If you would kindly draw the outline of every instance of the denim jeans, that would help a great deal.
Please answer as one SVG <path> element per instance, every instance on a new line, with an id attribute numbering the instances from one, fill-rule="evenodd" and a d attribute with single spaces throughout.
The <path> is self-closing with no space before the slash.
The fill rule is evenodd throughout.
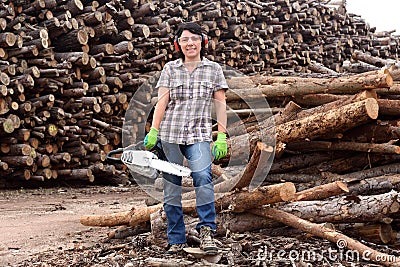
<path id="1" fill-rule="evenodd" d="M 214 185 L 212 181 L 210 142 L 201 142 L 189 145 L 183 145 L 168 143 L 162 141 L 163 150 L 168 161 L 182 165 L 185 156 L 192 172 L 193 184 L 195 188 L 196 198 L 196 206 L 199 222 L 196 226 L 196 229 L 199 230 L 201 226 L 210 226 L 214 231 L 217 227 L 215 222 L 216 214 L 214 202 Z M 178 244 L 186 242 L 186 235 L 185 226 L 183 218 L 182 202 L 182 177 L 165 173 L 163 173 L 164 183 L 163 189 L 164 191 L 164 210 L 167 216 L 167 234 L 169 244 Z"/>

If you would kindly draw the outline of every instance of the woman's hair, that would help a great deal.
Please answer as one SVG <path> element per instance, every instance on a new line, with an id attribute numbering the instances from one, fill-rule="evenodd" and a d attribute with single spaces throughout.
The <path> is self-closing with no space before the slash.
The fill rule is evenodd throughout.
<path id="1" fill-rule="evenodd" d="M 201 58 L 203 58 L 205 54 L 205 40 L 206 36 L 203 31 L 200 25 L 196 23 L 192 22 L 188 22 L 179 26 L 179 27 L 176 33 L 174 41 L 176 41 L 179 48 L 179 51 L 178 51 L 181 58 L 184 59 L 185 57 L 183 53 L 180 45 L 178 41 L 178 39 L 181 35 L 184 30 L 187 30 L 194 34 L 200 35 L 202 38 L 201 45 L 201 49 L 200 54 Z"/>

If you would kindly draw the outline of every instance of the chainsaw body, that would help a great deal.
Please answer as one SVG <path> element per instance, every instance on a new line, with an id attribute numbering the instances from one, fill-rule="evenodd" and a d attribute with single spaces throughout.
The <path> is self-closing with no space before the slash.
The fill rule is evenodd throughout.
<path id="1" fill-rule="evenodd" d="M 151 179 L 155 179 L 159 176 L 159 171 L 165 172 L 179 176 L 189 176 L 191 172 L 189 168 L 176 164 L 165 161 L 165 156 L 161 147 L 161 143 L 159 142 L 149 151 L 144 148 L 143 142 L 139 142 L 134 146 L 129 147 L 125 149 L 123 148 L 117 149 L 109 152 L 106 157 L 106 160 L 110 162 L 116 162 L 125 164 L 132 172 L 145 176 Z M 113 157 L 113 155 L 119 154 L 123 153 L 120 158 Z"/>

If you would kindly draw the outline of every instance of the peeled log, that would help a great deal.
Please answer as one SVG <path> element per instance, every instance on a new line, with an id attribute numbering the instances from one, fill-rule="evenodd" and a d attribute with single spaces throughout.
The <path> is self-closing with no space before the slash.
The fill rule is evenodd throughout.
<path id="1" fill-rule="evenodd" d="M 124 211 L 126 212 L 121 212 L 104 215 L 85 215 L 81 216 L 80 221 L 81 224 L 87 226 L 101 226 L 105 227 L 108 226 L 125 225 L 129 224 L 130 216 L 132 211 Z"/>
<path id="2" fill-rule="evenodd" d="M 323 113 L 319 113 L 300 120 L 291 121 L 276 127 L 277 139 L 278 140 L 286 143 L 307 138 L 312 138 L 320 136 L 326 133 L 342 131 L 353 128 L 359 125 L 363 124 L 372 119 L 377 119 L 379 107 L 376 99 L 368 98 L 368 99 L 341 107 L 340 108 Z"/>
<path id="3" fill-rule="evenodd" d="M 346 184 L 340 181 L 330 183 L 321 185 L 296 193 L 293 198 L 292 201 L 298 201 L 313 200 L 324 199 L 341 194 L 345 192 L 349 192 L 349 190 L 346 185 Z"/>

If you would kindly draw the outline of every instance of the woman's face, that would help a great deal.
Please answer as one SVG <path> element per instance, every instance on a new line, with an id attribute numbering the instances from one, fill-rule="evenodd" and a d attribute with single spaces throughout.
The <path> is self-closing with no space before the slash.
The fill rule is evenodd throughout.
<path id="1" fill-rule="evenodd" d="M 201 49 L 202 38 L 199 34 L 194 34 L 187 30 L 184 30 L 181 35 L 178 39 L 178 41 L 180 45 L 182 53 L 185 55 L 185 61 L 200 61 L 201 59 L 200 55 Z"/>

